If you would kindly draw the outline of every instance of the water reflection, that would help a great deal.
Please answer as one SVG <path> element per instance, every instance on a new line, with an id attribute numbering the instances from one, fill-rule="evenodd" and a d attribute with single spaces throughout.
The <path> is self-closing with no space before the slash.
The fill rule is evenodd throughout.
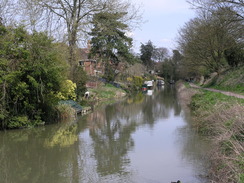
<path id="1" fill-rule="evenodd" d="M 154 90 L 152 95 L 140 94 L 132 98 L 129 98 L 122 102 L 102 108 L 91 114 L 82 117 L 76 122 L 52 125 L 39 128 L 13 131 L 4 132 L 0 132 L 0 182 L 53 182 L 150 182 L 169 182 L 174 179 L 174 175 L 185 177 L 189 176 L 189 172 L 183 169 L 194 169 L 196 164 L 201 164 L 199 158 L 204 147 L 200 145 L 201 139 L 197 139 L 195 134 L 184 130 L 188 130 L 185 116 L 178 103 L 175 89 L 171 87 L 161 87 Z M 173 167 L 173 170 L 179 170 L 179 172 L 168 173 L 168 177 L 162 173 L 170 169 L 164 165 L 168 161 L 166 157 L 170 154 L 169 162 L 181 162 L 182 157 L 186 162 L 183 167 Z M 152 168 L 143 165 L 149 157 Z M 177 139 L 173 140 L 177 128 L 183 129 L 178 131 Z M 196 178 L 189 178 L 188 183 L 192 180 L 196 183 Z M 163 162 L 159 161 L 162 157 L 166 158 Z M 152 132 L 148 134 L 148 130 Z"/>
<path id="2" fill-rule="evenodd" d="M 76 140 L 72 139 L 77 133 L 72 126 L 67 126 L 67 130 L 68 134 L 62 133 L 61 136 L 57 134 L 64 130 L 64 126 L 53 125 L 45 127 L 33 129 L 29 129 L 5 132 L 1 132 L 0 153 L 1 164 L 0 167 L 0 175 L 1 179 L 0 182 L 12 183 L 19 182 L 17 183 L 36 182 L 70 182 L 71 179 L 68 177 L 63 175 L 67 174 L 70 168 L 74 166 L 76 163 L 73 158 L 76 156 L 75 148 L 76 144 Z M 62 137 L 56 141 L 54 140 L 57 136 Z M 75 133 L 71 136 L 70 133 Z"/>

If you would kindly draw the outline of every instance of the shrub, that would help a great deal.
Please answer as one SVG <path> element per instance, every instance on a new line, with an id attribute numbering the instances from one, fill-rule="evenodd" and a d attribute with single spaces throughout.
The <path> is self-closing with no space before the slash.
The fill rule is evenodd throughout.
<path id="1" fill-rule="evenodd" d="M 62 85 L 61 92 L 60 91 L 57 95 L 60 100 L 70 100 L 68 99 L 76 100 L 76 84 L 74 83 L 70 80 L 65 80 Z"/>
<path id="2" fill-rule="evenodd" d="M 58 118 L 59 120 L 68 119 L 74 117 L 75 113 L 76 113 L 75 110 L 76 109 L 73 109 L 70 105 L 66 104 L 58 104 L 56 107 L 56 109 L 58 113 Z"/>
<path id="3" fill-rule="evenodd" d="M 133 79 L 133 84 L 137 87 L 141 87 L 144 81 L 142 77 L 138 76 L 134 76 Z"/>
<path id="4" fill-rule="evenodd" d="M 16 117 L 12 117 L 9 121 L 9 122 L 7 126 L 9 128 L 13 128 L 26 127 L 30 124 L 27 116 L 14 116 Z"/>

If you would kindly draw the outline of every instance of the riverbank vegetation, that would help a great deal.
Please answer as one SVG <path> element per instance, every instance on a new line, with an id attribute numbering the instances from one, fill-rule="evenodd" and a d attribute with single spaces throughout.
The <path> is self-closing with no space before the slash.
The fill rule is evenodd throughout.
<path id="1" fill-rule="evenodd" d="M 0 55 L 0 91 L 0 98 L 1 102 L 0 107 L 0 111 L 1 129 L 8 128 L 13 128 L 24 127 L 42 124 L 46 119 L 51 119 L 54 112 L 53 106 L 57 104 L 58 98 L 57 94 L 61 89 L 62 82 L 65 81 L 66 65 L 64 60 L 59 59 L 58 53 L 51 39 L 46 34 L 37 32 L 30 34 L 22 27 L 15 28 L 0 26 L 0 33 L 1 36 L 0 43 L 1 50 Z"/>
<path id="2" fill-rule="evenodd" d="M 90 95 L 88 99 L 84 99 L 82 102 L 83 105 L 86 106 L 93 108 L 99 105 L 111 103 L 115 102 L 116 100 L 120 100 L 127 95 L 126 91 L 121 88 L 118 88 L 114 86 L 111 84 L 105 84 L 103 83 L 94 88 L 89 88 L 88 90 L 90 93 Z"/>
<path id="3" fill-rule="evenodd" d="M 91 39 L 90 52 L 89 57 L 97 60 L 106 68 L 103 77 L 110 81 L 114 80 L 115 72 L 119 63 L 124 62 L 132 63 L 136 57 L 130 52 L 132 40 L 126 34 L 132 25 L 140 23 L 140 11 L 131 3 L 127 1 L 122 2 L 117 0 L 93 1 L 58 1 L 60 2 L 52 1 L 45 3 L 41 1 L 23 1 L 5 1 L 0 7 L 0 106 L 0 129 L 23 128 L 42 124 L 59 119 L 62 119 L 73 115 L 73 111 L 69 106 L 61 104 L 59 100 L 75 100 L 79 103 L 82 102 L 84 94 L 86 90 L 86 83 L 88 78 L 83 68 L 78 66 L 80 51 L 79 45 L 81 40 Z M 114 26 L 107 32 L 103 30 L 112 26 Z M 101 47 L 107 48 L 104 51 Z M 104 35 L 100 36 L 101 31 Z M 104 91 L 98 94 L 104 94 Z M 99 27 L 102 23 L 103 27 Z"/>
<path id="4" fill-rule="evenodd" d="M 244 88 L 244 79 L 243 75 L 244 71 L 243 32 L 243 10 L 244 4 L 240 1 L 221 1 L 215 0 L 211 1 L 197 0 L 193 0 L 189 1 L 197 11 L 197 17 L 189 21 L 179 32 L 179 36 L 178 40 L 179 46 L 179 50 L 182 55 L 182 60 L 175 65 L 168 63 L 169 68 L 173 67 L 177 68 L 181 71 L 177 73 L 179 78 L 195 83 L 204 87 L 213 88 L 243 94 Z M 209 138 L 212 143 L 212 150 L 208 156 L 210 160 L 209 177 L 209 181 L 215 183 L 240 183 L 244 182 L 244 148 L 244 133 L 244 125 L 243 121 L 244 101 L 243 99 L 228 96 L 218 93 L 181 86 L 179 94 L 189 105 L 194 118 L 193 127 L 201 134 Z"/>
<path id="5" fill-rule="evenodd" d="M 226 91 L 231 91 L 237 93 L 244 94 L 244 66 L 240 66 L 240 67 L 233 68 L 226 70 L 218 75 L 211 79 L 210 82 L 203 86 L 206 87 L 213 88 Z"/>
<path id="6" fill-rule="evenodd" d="M 215 182 L 221 182 L 225 183 L 234 182 L 238 182 L 240 183 L 244 181 L 244 148 L 244 133 L 243 135 L 244 128 L 243 119 L 244 103 L 244 99 L 240 99 L 233 97 L 228 96 L 218 93 L 207 91 L 202 92 L 193 96 L 191 104 L 191 108 L 194 115 L 195 122 L 194 125 L 197 130 L 200 134 L 206 135 L 212 139 L 213 144 L 213 148 L 210 153 L 210 157 L 211 163 L 209 174 L 211 179 Z"/>
<path id="7" fill-rule="evenodd" d="M 225 183 L 236 182 L 241 183 L 244 181 L 243 176 L 244 167 L 243 165 L 244 161 L 243 156 L 244 158 L 244 143 L 243 139 L 244 139 L 243 133 L 244 129 L 243 119 L 244 103 L 244 99 L 241 99 L 224 95 L 224 94 L 201 90 L 188 87 L 181 83 L 178 83 L 177 85 L 179 97 L 182 104 L 183 104 L 185 108 L 187 103 L 190 108 L 194 118 L 192 126 L 195 130 L 202 135 L 210 139 L 211 144 L 212 148 L 211 152 L 207 155 L 210 160 L 209 175 L 209 180 L 213 182 L 221 182 Z"/>

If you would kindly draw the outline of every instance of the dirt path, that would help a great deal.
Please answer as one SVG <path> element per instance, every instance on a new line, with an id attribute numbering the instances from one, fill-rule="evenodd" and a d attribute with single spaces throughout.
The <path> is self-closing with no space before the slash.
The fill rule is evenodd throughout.
<path id="1" fill-rule="evenodd" d="M 224 91 L 210 88 L 203 88 L 192 83 L 190 83 L 190 86 L 194 88 L 202 89 L 214 92 L 218 92 L 224 94 L 224 95 L 233 96 L 235 97 L 244 99 L 244 95 L 238 94 L 231 92 Z"/>

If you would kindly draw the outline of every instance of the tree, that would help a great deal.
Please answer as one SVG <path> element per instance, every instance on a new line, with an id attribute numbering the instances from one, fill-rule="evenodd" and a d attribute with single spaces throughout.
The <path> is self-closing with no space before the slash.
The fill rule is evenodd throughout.
<path id="1" fill-rule="evenodd" d="M 51 39 L 49 39 L 47 35 L 43 33 L 28 34 L 27 31 L 20 27 L 16 28 L 8 28 L 1 26 L 0 31 L 1 38 L 0 43 L 1 50 L 0 51 L 0 120 L 1 128 L 10 128 L 25 127 L 31 125 L 37 125 L 48 119 L 53 113 L 53 107 L 57 102 L 57 98 L 56 94 L 60 91 L 62 81 L 66 75 L 64 71 L 65 64 L 59 58 L 57 54 L 58 52 L 54 47 Z"/>
<path id="2" fill-rule="evenodd" d="M 194 0 L 191 2 L 193 6 L 194 7 L 199 10 L 198 12 L 200 19 L 205 20 L 212 20 L 212 25 L 214 24 L 213 22 L 220 27 L 226 32 L 232 40 L 228 42 L 229 46 L 226 47 L 226 55 L 231 54 L 233 59 L 233 54 L 232 54 L 234 49 L 238 50 L 239 54 L 242 54 L 241 50 L 243 49 L 243 33 L 244 28 L 243 23 L 244 14 L 243 7 L 244 9 L 244 4 L 242 0 L 230 0 L 232 1 L 226 0 L 209 0 L 205 1 L 201 0 Z M 237 60 L 233 62 L 235 62 L 240 59 L 235 59 Z M 237 61 L 240 63 L 242 62 Z"/>
<path id="3" fill-rule="evenodd" d="M 155 49 L 155 47 L 151 41 L 150 40 L 145 44 L 141 44 L 141 45 L 140 49 L 141 55 L 140 57 L 144 65 L 148 67 L 148 68 L 152 68 L 153 66 L 153 59 L 152 61 L 154 51 Z"/>
<path id="4" fill-rule="evenodd" d="M 221 9 L 225 11 L 222 11 L 222 15 L 227 14 L 233 14 L 234 12 L 234 19 L 231 20 L 234 21 L 243 21 L 244 16 L 243 7 L 244 9 L 244 4 L 243 0 L 189 0 L 188 2 L 191 4 L 197 9 L 204 10 L 202 11 L 214 12 Z"/>
<path id="5" fill-rule="evenodd" d="M 169 58 L 170 59 L 166 58 L 162 64 L 162 68 L 160 69 L 162 69 L 161 73 L 162 71 L 162 76 L 167 80 L 171 80 L 173 79 L 173 75 L 174 71 L 173 69 L 174 69 L 172 64 L 172 60 Z"/>
<path id="6" fill-rule="evenodd" d="M 161 47 L 159 48 L 155 48 L 153 54 L 152 58 L 157 62 L 162 62 L 165 58 L 169 57 L 169 52 L 167 48 Z"/>
<path id="7" fill-rule="evenodd" d="M 55 19 L 66 24 L 64 30 L 67 31 L 67 39 L 69 47 L 69 63 L 71 67 L 71 78 L 73 78 L 73 74 L 76 63 L 76 60 L 75 51 L 78 39 L 78 35 L 79 31 L 83 29 L 84 31 L 84 24 L 87 24 L 86 19 L 87 19 L 95 13 L 93 12 L 98 12 L 104 10 L 106 7 L 106 1 L 102 1 L 94 0 L 96 1 L 80 0 L 70 0 L 68 1 L 64 0 L 54 1 L 56 0 L 53 0 L 49 1 L 37 1 L 38 5 L 47 9 L 49 13 L 53 15 L 54 17 L 51 17 Z M 50 16 L 46 18 L 51 18 Z"/>
<path id="8" fill-rule="evenodd" d="M 42 14 L 38 17 L 34 18 L 30 15 L 30 22 L 33 28 L 39 24 L 46 28 L 51 35 L 56 38 L 62 37 L 63 41 L 67 42 L 69 46 L 69 57 L 68 61 L 70 65 L 70 76 L 73 80 L 74 69 L 77 63 L 75 51 L 79 41 L 82 39 L 86 39 L 88 30 L 90 29 L 91 23 L 92 18 L 94 14 L 105 11 L 115 12 L 119 12 L 123 11 L 127 12 L 127 16 L 124 17 L 123 22 L 139 22 L 139 13 L 138 9 L 134 8 L 134 5 L 128 1 L 110 0 L 57 0 L 18 0 L 24 3 L 26 8 L 20 8 L 24 9 L 27 14 L 31 14 L 35 13 Z"/>
<path id="9" fill-rule="evenodd" d="M 0 25 L 2 25 L 6 23 L 7 21 L 7 16 L 9 16 L 9 10 L 12 4 L 11 5 L 11 1 L 7 0 L 0 0 Z"/>
<path id="10" fill-rule="evenodd" d="M 195 67 L 204 67 L 212 72 L 218 72 L 227 65 L 224 55 L 225 50 L 230 48 L 236 44 L 233 36 L 229 34 L 229 31 L 225 21 L 223 21 L 217 17 L 210 16 L 205 19 L 196 18 L 187 23 L 185 27 L 181 29 L 180 35 L 179 42 L 180 47 L 185 57 L 185 60 L 189 66 Z"/>
<path id="11" fill-rule="evenodd" d="M 74 71 L 75 76 L 74 78 L 74 82 L 75 82 L 77 87 L 76 89 L 76 93 L 78 97 L 79 100 L 79 97 L 84 96 L 86 89 L 87 75 L 85 71 L 84 71 L 82 67 L 76 67 Z"/>
<path id="12" fill-rule="evenodd" d="M 132 45 L 132 39 L 126 36 L 126 31 L 129 25 L 123 24 L 122 19 L 126 13 L 118 13 L 102 12 L 94 15 L 92 23 L 94 27 L 91 31 L 90 35 L 92 36 L 91 43 L 91 47 L 90 56 L 100 57 L 106 65 L 105 76 L 111 76 L 110 80 L 114 78 L 110 73 L 114 73 L 115 69 L 119 62 L 124 61 L 124 60 L 129 61 L 132 55 L 129 51 Z"/>
<path id="13" fill-rule="evenodd" d="M 168 80 L 177 80 L 181 78 L 182 78 L 182 65 L 183 57 L 181 53 L 177 50 L 173 50 L 173 56 L 170 58 L 165 58 L 162 64 L 162 69 L 161 67 L 163 77 Z"/>

